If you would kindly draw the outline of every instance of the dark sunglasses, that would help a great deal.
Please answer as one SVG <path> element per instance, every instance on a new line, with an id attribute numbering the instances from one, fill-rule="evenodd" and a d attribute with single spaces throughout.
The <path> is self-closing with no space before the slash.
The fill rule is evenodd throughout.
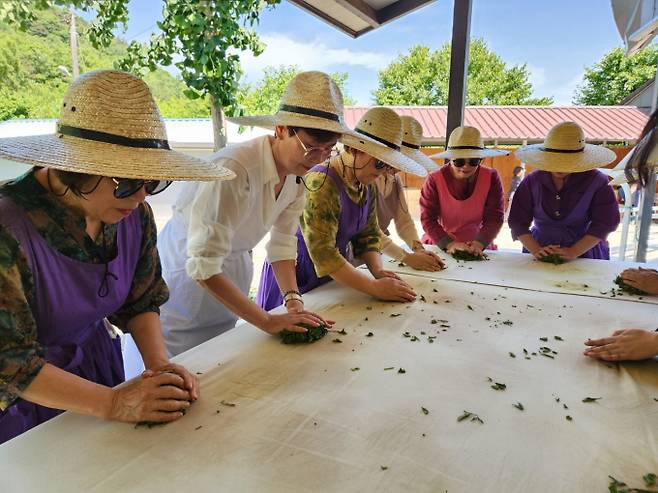
<path id="1" fill-rule="evenodd" d="M 461 158 L 457 158 L 459 159 L 454 159 L 453 158 L 452 163 L 455 167 L 460 168 L 464 167 L 467 164 L 472 167 L 477 167 L 481 164 L 482 160 L 481 158 L 471 158 L 467 159 Z"/>
<path id="2" fill-rule="evenodd" d="M 148 196 L 149 195 L 155 195 L 161 193 L 173 183 L 173 181 L 167 180 L 149 180 L 129 179 L 111 178 L 115 184 L 114 194 L 115 198 L 120 199 L 126 198 L 138 192 L 143 186 Z"/>
<path id="3" fill-rule="evenodd" d="M 386 169 L 384 170 L 394 169 L 393 167 L 377 159 L 374 165 L 375 169 L 379 170 Z"/>

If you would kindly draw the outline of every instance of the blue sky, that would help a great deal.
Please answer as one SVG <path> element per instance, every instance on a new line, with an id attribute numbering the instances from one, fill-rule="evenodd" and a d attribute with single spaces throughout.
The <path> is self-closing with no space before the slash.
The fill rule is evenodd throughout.
<path id="1" fill-rule="evenodd" d="M 535 96 L 552 96 L 557 105 L 570 105 L 577 84 L 581 82 L 584 68 L 597 62 L 606 52 L 622 44 L 614 22 L 609 0 L 473 0 L 471 31 L 472 37 L 481 37 L 508 65 L 526 63 L 531 73 Z M 303 69 L 316 69 L 329 72 L 340 71 L 349 73 L 347 92 L 360 104 L 371 104 L 371 92 L 377 88 L 377 72 L 415 44 L 425 44 L 435 49 L 450 40 L 453 0 L 439 0 L 358 39 L 351 38 L 286 1 L 274 9 L 263 13 L 257 31 L 268 47 L 260 57 L 244 56 L 242 62 L 248 82 L 258 80 L 264 66 L 294 64 Z M 126 33 L 118 33 L 123 39 L 146 41 L 161 15 L 153 0 L 130 0 L 130 21 Z"/>

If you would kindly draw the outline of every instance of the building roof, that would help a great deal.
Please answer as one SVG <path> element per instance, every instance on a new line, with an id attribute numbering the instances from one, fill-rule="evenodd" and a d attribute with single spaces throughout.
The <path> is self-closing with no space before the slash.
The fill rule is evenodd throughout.
<path id="1" fill-rule="evenodd" d="M 308 12 L 338 29 L 346 34 L 355 38 L 360 36 L 436 0 L 288 0 L 293 4 Z"/>
<path id="2" fill-rule="evenodd" d="M 496 141 L 500 144 L 519 144 L 525 141 L 530 143 L 543 141 L 551 127 L 562 121 L 571 120 L 582 126 L 588 142 L 635 142 L 647 120 L 647 115 L 633 106 L 471 106 L 465 109 L 465 124 L 479 128 L 485 140 L 490 143 Z M 392 108 L 400 114 L 413 116 L 423 125 L 426 145 L 444 145 L 446 137 L 447 106 L 393 106 Z M 361 116 L 367 111 L 368 107 L 349 107 L 344 110 L 347 125 L 353 127 Z"/>
<path id="3" fill-rule="evenodd" d="M 631 93 L 619 102 L 620 105 L 632 105 L 637 106 L 635 103 L 636 100 L 647 91 L 653 91 L 653 87 L 655 80 L 654 76 L 638 87 Z"/>

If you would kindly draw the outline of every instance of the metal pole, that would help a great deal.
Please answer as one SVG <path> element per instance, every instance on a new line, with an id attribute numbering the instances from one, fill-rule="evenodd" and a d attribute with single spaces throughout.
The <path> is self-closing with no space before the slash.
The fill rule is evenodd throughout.
<path id="1" fill-rule="evenodd" d="M 446 131 L 446 144 L 453 129 L 463 124 L 467 79 L 467 73 L 470 38 L 470 25 L 472 6 L 472 0 L 454 0 L 453 27 L 451 49 L 450 72 L 448 99 L 448 107 Z"/>
<path id="2" fill-rule="evenodd" d="M 646 256 L 652 218 L 653 206 L 655 198 L 656 186 L 656 170 L 654 166 L 651 166 L 646 186 L 642 190 L 640 205 L 639 224 L 639 232 L 635 257 L 635 262 L 646 262 Z M 654 87 L 651 110 L 652 115 L 656 109 L 658 90 L 658 63 L 654 80 Z"/>

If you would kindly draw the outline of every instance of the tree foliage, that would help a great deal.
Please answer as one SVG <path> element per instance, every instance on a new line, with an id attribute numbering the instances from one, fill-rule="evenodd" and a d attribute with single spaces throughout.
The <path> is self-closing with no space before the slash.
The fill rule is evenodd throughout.
<path id="1" fill-rule="evenodd" d="M 287 66 L 281 66 L 277 67 L 267 66 L 263 71 L 263 77 L 257 82 L 253 84 L 241 84 L 237 98 L 237 102 L 245 114 L 255 115 L 256 114 L 274 114 L 278 109 L 281 97 L 287 84 L 302 71 L 295 65 Z M 342 72 L 330 74 L 343 93 L 345 105 L 350 105 L 355 103 L 345 92 L 345 84 L 349 74 Z"/>
<path id="2" fill-rule="evenodd" d="M 33 12 L 24 22 L 24 30 L 16 30 L 11 26 L 0 23 L 0 120 L 15 118 L 53 118 L 59 115 L 59 106 L 70 81 L 67 68 L 70 72 L 69 27 L 69 13 L 61 8 L 55 7 L 49 10 Z M 210 114 L 208 102 L 202 99 L 192 101 L 182 94 L 186 87 L 184 82 L 161 69 L 145 76 L 164 117 L 206 117 Z M 82 72 L 103 68 L 110 68 L 126 54 L 127 44 L 119 39 L 113 39 L 106 48 L 96 49 L 83 33 L 87 33 L 90 25 L 78 17 L 76 23 L 79 35 L 79 63 Z"/>
<path id="3" fill-rule="evenodd" d="M 608 53 L 598 62 L 592 66 L 585 69 L 583 84 L 578 87 L 573 101 L 575 104 L 592 105 L 614 105 L 618 104 L 640 86 L 650 79 L 654 78 L 658 61 L 658 47 L 651 45 L 629 57 L 625 55 L 624 50 L 619 47 L 612 50 Z"/>
<path id="4" fill-rule="evenodd" d="M 448 101 L 448 93 L 450 66 L 450 44 L 447 43 L 437 50 L 433 51 L 427 46 L 419 45 L 412 47 L 408 53 L 400 56 L 379 73 L 379 87 L 373 94 L 377 104 L 392 105 L 446 105 Z M 529 79 L 530 74 L 525 64 L 509 66 L 480 39 L 475 39 L 470 42 L 466 104 L 471 105 L 546 105 L 552 103 L 552 97 L 532 98 L 532 85 Z"/>

